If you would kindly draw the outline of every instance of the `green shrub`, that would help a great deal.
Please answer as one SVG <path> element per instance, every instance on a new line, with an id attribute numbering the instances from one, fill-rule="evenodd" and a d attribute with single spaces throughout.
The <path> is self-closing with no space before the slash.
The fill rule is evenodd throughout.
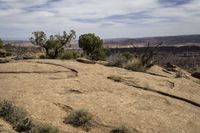
<path id="1" fill-rule="evenodd" d="M 92 115 L 88 112 L 84 110 L 78 110 L 71 113 L 71 114 L 64 119 L 64 123 L 73 125 L 75 127 L 82 127 L 85 131 L 89 131 L 91 129 L 92 123 Z"/>
<path id="2" fill-rule="evenodd" d="M 111 56 L 108 58 L 108 65 L 111 66 L 122 67 L 125 62 L 126 64 L 127 60 L 122 54 L 116 54 Z"/>
<path id="3" fill-rule="evenodd" d="M 133 133 L 132 129 L 128 128 L 128 127 L 123 125 L 123 126 L 116 128 L 112 130 L 111 129 L 111 133 Z"/>
<path id="4" fill-rule="evenodd" d="M 127 60 L 129 61 L 123 64 L 123 68 L 125 68 L 129 70 L 136 71 L 140 71 L 141 72 L 145 71 L 145 69 L 140 59 L 138 58 L 132 58 L 131 60 Z"/>
<path id="5" fill-rule="evenodd" d="M 132 53 L 128 52 L 124 52 L 120 54 L 128 60 L 132 59 L 134 56 Z"/>
<path id="6" fill-rule="evenodd" d="M 38 123 L 40 124 L 35 124 L 32 128 L 30 132 L 31 133 L 57 133 L 60 131 L 58 129 L 50 125 L 46 124 Z"/>
<path id="7" fill-rule="evenodd" d="M 88 57 L 93 60 L 105 60 L 106 54 L 107 49 L 103 47 L 103 40 L 98 36 L 97 36 L 94 34 L 88 33 L 90 34 L 85 34 L 80 36 L 79 39 L 79 47 L 83 49 L 83 50 L 87 56 Z"/>
<path id="8" fill-rule="evenodd" d="M 16 106 L 11 102 L 9 101 L 4 101 L 0 103 L 0 117 L 1 117 L 6 121 L 10 123 L 13 127 L 13 129 L 17 131 L 18 132 L 38 133 L 58 133 L 59 131 L 58 129 L 47 124 L 41 124 L 43 123 L 37 124 L 33 124 L 30 118 L 28 118 L 27 114 L 23 109 Z"/>
<path id="9" fill-rule="evenodd" d="M 61 57 L 59 58 L 68 60 L 72 59 L 76 59 L 80 57 L 80 53 L 76 51 L 65 51 L 61 56 Z"/>
<path id="10" fill-rule="evenodd" d="M 3 117 L 4 117 L 4 119 L 7 119 L 5 120 L 9 119 L 11 113 L 12 114 L 14 110 L 14 108 L 13 104 L 9 101 L 4 101 L 0 103 L 0 116 Z"/>
<path id="11" fill-rule="evenodd" d="M 106 60 L 106 56 L 107 48 L 102 47 L 98 49 L 97 49 L 90 54 L 89 59 L 99 61 L 97 60 L 104 61 Z"/>
<path id="12" fill-rule="evenodd" d="M 134 71 L 138 71 L 142 72 L 146 71 L 146 70 L 154 65 L 153 59 L 152 58 L 152 54 L 148 55 L 149 54 L 144 54 L 137 56 L 132 54 L 128 52 L 123 52 L 125 53 L 116 54 L 109 57 L 108 61 L 108 65 L 111 66 L 115 66 L 123 68 Z"/>
<path id="13" fill-rule="evenodd" d="M 142 64 L 145 69 L 151 68 L 155 63 L 155 61 L 153 59 L 153 53 L 148 53 L 150 54 L 142 54 L 142 55 L 138 57 L 141 61 Z"/>
<path id="14" fill-rule="evenodd" d="M 30 119 L 28 118 L 26 113 L 23 109 L 16 106 L 12 103 L 9 101 L 4 101 L 0 103 L 0 117 L 1 117 L 12 124 L 14 129 L 19 132 L 24 131 L 29 131 L 31 129 L 32 123 Z"/>

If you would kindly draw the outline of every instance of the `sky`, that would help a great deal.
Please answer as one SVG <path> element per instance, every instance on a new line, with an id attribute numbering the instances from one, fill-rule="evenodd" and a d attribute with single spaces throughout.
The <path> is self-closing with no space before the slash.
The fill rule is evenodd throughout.
<path id="1" fill-rule="evenodd" d="M 76 31 L 77 36 L 87 33 L 94 33 L 102 38 L 130 38 L 141 37 L 175 35 L 198 34 L 200 33 L 200 0 L 0 0 L 0 37 L 4 39 L 27 39 L 32 36 L 31 32 L 43 30 L 48 35 L 62 33 L 64 30 L 68 32 L 72 29 Z"/>

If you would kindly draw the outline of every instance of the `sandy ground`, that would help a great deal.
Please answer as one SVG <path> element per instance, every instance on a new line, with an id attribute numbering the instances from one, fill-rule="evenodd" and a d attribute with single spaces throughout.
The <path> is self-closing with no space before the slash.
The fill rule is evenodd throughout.
<path id="1" fill-rule="evenodd" d="M 86 132 L 80 128 L 75 128 L 70 125 L 63 124 L 63 120 L 72 110 L 83 109 L 88 110 L 93 116 L 95 124 L 90 133 L 96 133 L 108 132 L 113 128 L 123 124 L 135 129 L 140 133 L 199 133 L 200 129 L 200 85 L 198 80 L 191 77 L 187 73 L 187 78 L 175 78 L 175 73 L 171 73 L 171 74 L 164 72 L 162 68 L 155 66 L 146 73 L 134 72 L 119 68 L 105 66 L 97 64 L 85 64 L 74 61 L 48 60 L 28 60 L 24 61 L 16 61 L 4 64 L 0 64 L 0 101 L 5 99 L 13 101 L 16 105 L 24 108 L 33 119 L 42 122 L 49 123 L 59 128 L 64 133 L 81 133 Z M 11 127 L 4 121 L 0 118 L 0 129 L 11 129 Z M 112 79 L 116 78 L 121 79 L 117 82 Z"/>

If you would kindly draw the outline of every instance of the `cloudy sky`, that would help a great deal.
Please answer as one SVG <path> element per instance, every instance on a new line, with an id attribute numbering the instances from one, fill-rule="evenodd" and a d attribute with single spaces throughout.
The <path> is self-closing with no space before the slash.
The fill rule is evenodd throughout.
<path id="1" fill-rule="evenodd" d="M 28 39 L 33 31 L 42 30 L 49 34 L 53 34 L 61 32 L 64 30 L 69 31 L 74 28 L 78 35 L 85 33 L 95 33 L 103 38 L 128 37 L 160 36 L 167 35 L 192 34 L 200 34 L 200 0 L 0 0 L 0 37 L 7 39 Z"/>

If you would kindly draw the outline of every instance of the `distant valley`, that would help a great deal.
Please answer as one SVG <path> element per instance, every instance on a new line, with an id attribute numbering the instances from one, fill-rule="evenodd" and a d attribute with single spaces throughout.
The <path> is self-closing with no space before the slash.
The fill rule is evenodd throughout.
<path id="1" fill-rule="evenodd" d="M 196 45 L 200 45 L 200 35 L 182 35 L 178 36 L 169 36 L 157 37 L 153 37 L 135 38 L 122 38 L 106 39 L 104 40 L 104 44 L 111 47 L 119 46 L 128 46 L 132 45 L 137 46 L 145 46 L 149 43 L 148 42 L 153 45 L 156 44 L 163 42 L 163 45 L 166 46 L 181 46 Z"/>
<path id="2" fill-rule="evenodd" d="M 178 36 L 171 36 L 153 37 L 135 38 L 121 38 L 105 39 L 103 40 L 105 45 L 109 47 L 123 47 L 132 46 L 132 45 L 140 47 L 141 46 L 147 46 L 148 42 L 153 45 L 158 43 L 163 42 L 163 46 L 188 46 L 195 45 L 200 46 L 200 35 L 182 35 Z M 5 44 L 10 43 L 16 45 L 33 45 L 27 40 L 5 40 L 4 42 Z M 78 42 L 79 41 L 75 40 L 71 43 L 75 45 L 74 47 L 77 48 L 78 46 Z"/>

